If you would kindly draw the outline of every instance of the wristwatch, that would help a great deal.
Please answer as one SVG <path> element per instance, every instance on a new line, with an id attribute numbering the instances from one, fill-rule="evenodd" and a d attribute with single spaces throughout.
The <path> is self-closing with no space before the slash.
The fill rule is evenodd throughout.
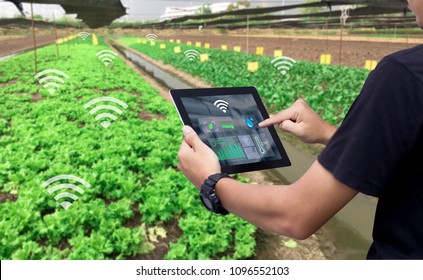
<path id="1" fill-rule="evenodd" d="M 222 215 L 227 215 L 229 212 L 221 205 L 220 201 L 215 192 L 215 187 L 218 181 L 223 178 L 230 178 L 229 174 L 223 173 L 217 173 L 208 177 L 204 182 L 201 187 L 200 196 L 201 201 L 205 208 L 214 213 Z"/>

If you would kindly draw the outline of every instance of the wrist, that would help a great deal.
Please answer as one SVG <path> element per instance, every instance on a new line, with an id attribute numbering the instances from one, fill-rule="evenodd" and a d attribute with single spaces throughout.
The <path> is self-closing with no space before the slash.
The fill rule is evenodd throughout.
<path id="1" fill-rule="evenodd" d="M 323 139 L 319 142 L 322 144 L 327 145 L 327 144 L 333 136 L 337 130 L 338 128 L 337 126 L 331 125 L 327 123 L 326 122 L 326 127 L 324 131 L 324 134 Z"/>

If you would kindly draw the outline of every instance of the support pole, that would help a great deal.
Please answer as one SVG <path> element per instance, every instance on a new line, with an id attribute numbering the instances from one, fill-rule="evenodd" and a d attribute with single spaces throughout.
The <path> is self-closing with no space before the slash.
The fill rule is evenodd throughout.
<path id="1" fill-rule="evenodd" d="M 53 22 L 55 30 L 55 37 L 56 43 L 55 41 L 56 47 L 57 57 L 60 58 L 59 49 L 58 42 L 57 44 L 58 39 L 57 28 L 55 20 L 55 15 L 53 11 Z"/>
<path id="2" fill-rule="evenodd" d="M 33 5 L 34 4 L 30 3 L 31 10 L 32 26 L 33 44 L 34 62 L 34 71 L 36 75 L 38 73 L 37 68 L 37 63 L 36 46 L 35 28 L 35 25 L 33 11 Z"/>
<path id="3" fill-rule="evenodd" d="M 247 31 L 246 46 L 246 53 L 249 53 L 249 15 L 247 15 Z"/>

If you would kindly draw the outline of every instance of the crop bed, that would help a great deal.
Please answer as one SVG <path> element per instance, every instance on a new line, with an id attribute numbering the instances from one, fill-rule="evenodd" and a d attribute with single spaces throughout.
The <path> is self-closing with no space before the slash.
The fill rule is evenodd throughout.
<path id="1" fill-rule="evenodd" d="M 56 55 L 56 46 L 49 46 L 38 50 L 38 70 L 57 69 L 70 76 L 52 95 L 34 78 L 32 53 L 24 54 L 0 62 L 0 259 L 151 259 L 159 256 L 168 259 L 243 259 L 252 257 L 255 252 L 255 227 L 233 215 L 222 217 L 208 212 L 200 204 L 197 191 L 176 168 L 177 162 L 177 152 L 182 138 L 180 121 L 172 105 L 160 97 L 156 90 L 144 81 L 117 56 L 107 68 L 96 56 L 96 52 L 109 48 L 104 44 L 92 45 L 90 39 L 85 41 L 78 40 L 76 44 L 60 45 L 60 59 Z M 49 179 L 62 174 L 71 174 L 83 179 L 91 185 L 66 211 L 41 185 Z M 89 101 L 104 96 L 116 98 L 129 105 L 106 130 L 84 106 Z"/>
<path id="2" fill-rule="evenodd" d="M 287 74 L 283 75 L 271 64 L 272 57 L 215 49 L 210 49 L 168 42 L 156 41 L 154 46 L 142 38 L 130 38 L 121 38 L 119 41 L 138 51 L 147 55 L 153 59 L 162 61 L 190 74 L 201 78 L 207 83 L 217 87 L 238 86 L 255 86 L 271 112 L 276 112 L 290 106 L 297 98 L 302 98 L 325 119 L 332 124 L 340 124 L 352 103 L 358 94 L 369 72 L 368 70 L 347 67 L 328 65 L 302 61 L 297 61 Z M 208 54 L 209 60 L 201 63 L 199 57 L 190 61 L 183 53 L 188 50 L 195 50 L 202 54 Z M 250 72 L 247 68 L 248 62 L 259 62 L 258 72 Z M 174 48 L 178 46 L 182 49 L 180 53 L 175 53 Z M 164 49 L 160 48 L 163 43 L 166 47 Z"/>

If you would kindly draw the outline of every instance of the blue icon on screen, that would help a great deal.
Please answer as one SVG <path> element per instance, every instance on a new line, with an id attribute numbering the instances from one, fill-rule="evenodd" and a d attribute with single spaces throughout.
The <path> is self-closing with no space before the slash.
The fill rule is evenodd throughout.
<path id="1" fill-rule="evenodd" d="M 254 126 L 254 120 L 253 116 L 248 116 L 250 117 L 242 117 L 242 120 L 246 123 L 249 128 L 253 128 Z"/>

